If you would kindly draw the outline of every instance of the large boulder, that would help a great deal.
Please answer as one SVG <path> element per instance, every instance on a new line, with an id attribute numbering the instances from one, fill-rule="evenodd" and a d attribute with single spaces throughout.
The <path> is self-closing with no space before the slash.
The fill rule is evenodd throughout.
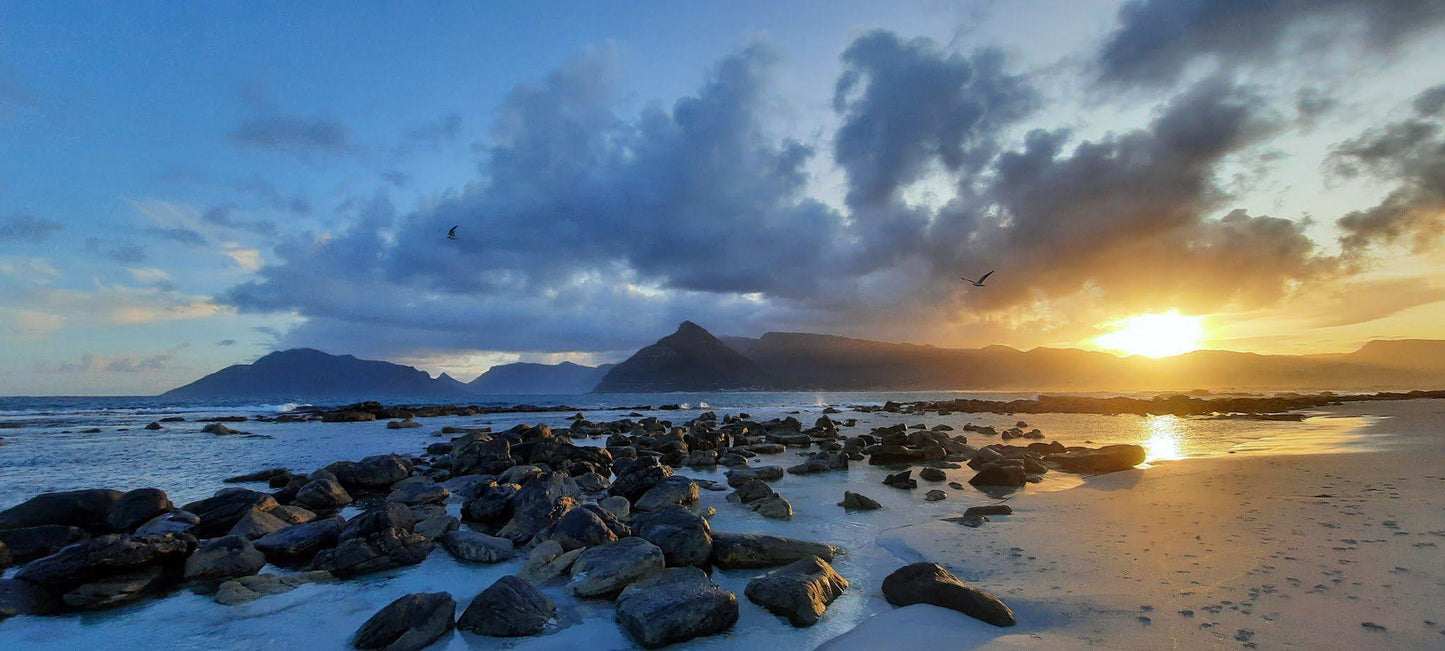
<path id="1" fill-rule="evenodd" d="M 639 497 L 633 505 L 633 509 L 640 511 L 646 511 L 661 508 L 665 506 L 677 504 L 693 504 L 697 502 L 699 494 L 698 486 L 694 481 L 686 477 L 674 475 L 661 480 Z"/>
<path id="2" fill-rule="evenodd" d="M 457 529 L 441 536 L 439 541 L 452 556 L 461 561 L 483 563 L 495 563 L 509 560 L 515 556 L 515 548 L 510 540 L 463 529 Z"/>
<path id="3" fill-rule="evenodd" d="M 40 494 L 20 504 L 0 512 L 0 530 L 33 527 L 47 525 L 73 526 L 94 533 L 104 533 L 110 530 L 107 520 L 111 510 L 120 500 L 123 494 L 118 491 L 103 489 L 80 490 Z"/>
<path id="4" fill-rule="evenodd" d="M 776 615 L 784 616 L 795 626 L 814 626 L 829 605 L 849 587 L 849 582 L 841 576 L 825 561 L 813 555 L 789 564 L 762 577 L 755 578 L 748 583 L 744 593 L 748 599 Z"/>
<path id="5" fill-rule="evenodd" d="M 586 550 L 581 548 L 565 552 L 556 541 L 549 540 L 541 543 L 532 549 L 522 569 L 518 572 L 517 576 L 531 583 L 536 584 L 544 583 L 569 571 L 576 558 Z"/>
<path id="6" fill-rule="evenodd" d="M 969 481 L 971 485 L 978 487 L 1023 487 L 1027 482 L 1026 473 L 1021 462 L 1010 460 L 1000 460 L 983 465 Z"/>
<path id="7" fill-rule="evenodd" d="M 668 569 L 654 576 L 637 581 L 624 589 L 617 599 L 616 616 L 618 621 L 637 643 L 647 648 L 656 648 L 726 631 L 735 624 L 739 616 L 737 600 L 734 594 L 715 585 L 701 570 L 691 567 Z"/>
<path id="8" fill-rule="evenodd" d="M 655 457 L 647 456 L 624 462 L 618 462 L 614 464 L 617 476 L 608 490 L 610 494 L 624 497 L 634 504 L 648 491 L 664 479 L 673 475 L 672 469 L 660 463 Z"/>
<path id="9" fill-rule="evenodd" d="M 410 476 L 412 468 L 411 463 L 399 455 L 386 454 L 367 457 L 357 462 L 339 462 L 329 465 L 326 469 L 333 473 L 341 484 L 349 490 L 357 490 L 363 492 L 389 491 L 392 485 Z"/>
<path id="10" fill-rule="evenodd" d="M 501 524 L 511 519 L 514 512 L 514 498 L 520 490 L 520 486 L 516 484 L 501 484 L 490 482 L 474 488 L 474 496 L 464 504 L 462 511 L 462 519 L 485 524 Z"/>
<path id="11" fill-rule="evenodd" d="M 561 517 L 546 536 L 548 539 L 556 541 L 566 550 L 597 546 L 615 541 L 618 537 L 615 533 L 595 510 L 588 508 L 574 508 Z"/>
<path id="12" fill-rule="evenodd" d="M 580 504 L 581 493 L 570 477 L 563 473 L 549 473 L 530 481 L 519 490 L 513 500 L 514 509 L 512 519 L 498 531 L 498 535 L 512 540 L 517 544 L 525 544 L 538 532 L 556 522 L 565 514 Z"/>
<path id="13" fill-rule="evenodd" d="M 258 551 L 246 537 L 232 535 L 211 540 L 201 543 L 193 554 L 186 560 L 184 574 L 185 580 L 216 584 L 234 578 L 253 575 L 259 572 L 266 562 L 265 555 Z"/>
<path id="14" fill-rule="evenodd" d="M 0 530 L 0 542 L 8 551 L 14 563 L 25 563 L 37 558 L 48 556 L 73 543 L 90 537 L 86 531 L 77 527 L 65 525 L 41 525 L 37 526 L 5 530 Z"/>
<path id="15" fill-rule="evenodd" d="M 1016 622 L 1013 612 L 1000 600 L 992 594 L 967 585 L 942 567 L 933 563 L 922 562 L 905 566 L 889 575 L 883 582 L 882 591 L 888 602 L 896 606 L 906 606 L 921 603 L 952 609 L 993 625 L 1003 627 L 1013 626 Z"/>
<path id="16" fill-rule="evenodd" d="M 569 588 L 574 595 L 584 598 L 611 597 L 633 582 L 663 571 L 666 560 L 661 549 L 641 538 L 629 537 L 612 543 L 587 549 L 580 554 L 572 565 Z"/>
<path id="17" fill-rule="evenodd" d="M 542 631 L 548 622 L 556 616 L 556 607 L 548 598 L 525 581 L 515 576 L 509 575 L 499 579 L 475 597 L 457 622 L 457 628 L 479 634 L 497 637 L 516 637 L 534 635 Z"/>
<path id="18" fill-rule="evenodd" d="M 196 547 L 196 539 L 186 534 L 140 537 L 123 534 L 109 534 L 72 544 L 49 556 L 37 560 L 21 568 L 13 577 L 32 584 L 61 599 L 74 608 L 104 607 L 128 600 L 179 576 L 185 560 Z"/>
<path id="19" fill-rule="evenodd" d="M 510 454 L 510 444 L 506 439 L 493 437 L 487 434 L 478 433 L 464 436 L 457 440 L 452 450 L 451 469 L 453 476 L 476 474 L 495 475 L 499 474 L 516 464 Z"/>
<path id="20" fill-rule="evenodd" d="M 261 551 L 269 561 L 280 564 L 301 562 L 314 556 L 321 550 L 336 545 L 345 522 L 341 517 L 334 517 L 290 526 L 262 537 L 253 542 L 255 548 Z"/>
<path id="21" fill-rule="evenodd" d="M 322 512 L 333 512 L 353 502 L 353 498 L 339 481 L 324 478 L 313 480 L 302 486 L 295 496 L 294 502 L 310 510 Z"/>
<path id="22" fill-rule="evenodd" d="M 200 523 L 200 518 L 194 514 L 183 510 L 176 510 L 155 517 L 143 524 L 135 530 L 134 535 L 140 536 L 187 533 L 194 533 Z"/>
<path id="23" fill-rule="evenodd" d="M 653 511 L 638 513 L 633 517 L 632 524 L 637 536 L 657 546 L 663 551 L 666 565 L 670 567 L 685 566 L 708 567 L 713 545 L 709 523 L 705 518 L 680 505 L 670 505 Z"/>
<path id="24" fill-rule="evenodd" d="M 106 521 L 111 530 L 117 532 L 130 532 L 153 518 L 170 511 L 174 508 L 164 491 L 156 488 L 143 488 L 124 493 L 109 511 Z"/>
<path id="25" fill-rule="evenodd" d="M 758 568 L 785 565 L 810 556 L 815 556 L 830 562 L 839 549 L 831 545 L 796 539 L 759 534 L 713 532 L 712 563 L 721 569 Z"/>
<path id="26" fill-rule="evenodd" d="M 352 647 L 359 649 L 385 649 L 389 651 L 417 651 L 433 643 L 453 629 L 456 606 L 454 599 L 446 592 L 410 594 L 397 599 L 378 611 L 361 626 L 351 638 Z"/>
<path id="27" fill-rule="evenodd" d="M 228 488 L 220 491 L 211 497 L 184 505 L 182 510 L 199 516 L 200 520 L 193 532 L 199 537 L 206 538 L 226 535 L 237 522 L 253 509 L 269 511 L 278 505 L 275 499 L 269 494 L 238 488 Z"/>
<path id="28" fill-rule="evenodd" d="M 1078 450 L 1049 455 L 1044 458 L 1045 462 L 1057 466 L 1060 470 L 1077 473 L 1106 473 L 1130 469 L 1145 461 L 1146 455 L 1145 449 L 1139 445 L 1123 444 L 1119 445 L 1108 445 L 1092 450 Z"/>
<path id="29" fill-rule="evenodd" d="M 94 610 L 112 607 L 133 601 L 148 593 L 160 590 L 174 582 L 174 573 L 164 567 L 154 565 L 109 576 L 77 587 L 61 596 L 61 601 L 66 607 L 77 610 Z"/>
<path id="30" fill-rule="evenodd" d="M 848 510 L 876 510 L 882 508 L 881 504 L 869 497 L 850 491 L 845 491 L 843 499 L 838 505 Z"/>
<path id="31" fill-rule="evenodd" d="M 60 607 L 55 597 L 31 583 L 14 579 L 0 579 L 0 620 L 17 615 L 40 615 L 52 613 Z"/>
<path id="32" fill-rule="evenodd" d="M 448 490 L 427 477 L 412 477 L 398 482 L 393 486 L 392 491 L 385 500 L 389 502 L 398 502 L 409 505 L 444 503 L 451 494 Z"/>
<path id="33" fill-rule="evenodd" d="M 230 530 L 229 535 L 234 536 L 240 536 L 248 540 L 254 540 L 289 526 L 288 522 L 270 512 L 261 511 L 257 509 L 252 509 Z"/>
<path id="34" fill-rule="evenodd" d="M 288 592 L 304 584 L 333 580 L 334 577 L 327 572 L 315 571 L 282 575 L 274 574 L 262 574 L 241 577 L 222 582 L 212 600 L 223 605 L 237 605 L 249 602 L 264 596 Z"/>
<path id="35" fill-rule="evenodd" d="M 345 578 L 420 563 L 434 549 L 434 543 L 411 531 L 398 528 L 389 528 L 366 536 L 352 538 L 342 541 L 335 548 L 319 551 L 310 568 L 314 570 L 326 570 L 338 577 Z"/>
<path id="36" fill-rule="evenodd" d="M 355 538 L 368 536 L 393 528 L 412 531 L 415 523 L 414 516 L 408 507 L 401 503 L 387 502 L 370 509 L 348 520 L 339 537 L 340 542 Z"/>

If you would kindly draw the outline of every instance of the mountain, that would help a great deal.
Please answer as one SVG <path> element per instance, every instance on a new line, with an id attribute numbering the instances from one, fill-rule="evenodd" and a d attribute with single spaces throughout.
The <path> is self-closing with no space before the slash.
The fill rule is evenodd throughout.
<path id="1" fill-rule="evenodd" d="M 594 367 L 579 365 L 569 361 L 553 365 L 530 363 L 517 363 L 495 366 L 465 385 L 470 392 L 478 394 L 582 394 L 591 392 L 615 365 L 609 364 Z"/>
<path id="2" fill-rule="evenodd" d="M 1062 391 L 1209 390 L 1371 390 L 1445 387 L 1445 341 L 1423 340 L 1373 341 L 1353 353 L 1325 355 L 1266 355 L 1206 349 L 1170 358 L 1121 357 L 1104 352 L 1046 348 L 1022 351 L 1004 346 L 964 349 L 882 342 L 819 334 L 769 332 L 757 338 L 727 337 L 718 340 L 753 362 L 762 372 L 768 386 L 783 390 L 873 391 L 880 390 Z M 638 373 L 626 390 L 701 390 L 685 377 L 673 376 L 665 365 L 652 364 L 645 373 Z"/>
<path id="3" fill-rule="evenodd" d="M 738 390 L 771 388 L 775 384 L 759 365 L 694 323 L 685 320 L 675 332 L 642 349 L 609 371 L 593 391 L 603 393 Z"/>
<path id="4" fill-rule="evenodd" d="M 162 394 L 164 398 L 207 399 L 256 398 L 261 399 L 328 399 L 357 400 L 391 398 L 459 399 L 471 395 L 464 384 L 446 375 L 433 379 L 426 372 L 407 366 L 382 361 L 362 360 L 350 355 L 333 355 L 305 348 L 273 352 L 249 364 L 232 365 L 193 382 Z"/>

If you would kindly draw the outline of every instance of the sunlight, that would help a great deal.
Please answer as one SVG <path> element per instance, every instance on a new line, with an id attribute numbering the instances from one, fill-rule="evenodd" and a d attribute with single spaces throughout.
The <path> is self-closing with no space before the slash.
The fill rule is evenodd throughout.
<path id="1" fill-rule="evenodd" d="M 1174 415 L 1149 416 L 1146 422 L 1149 432 L 1149 438 L 1143 444 L 1147 452 L 1146 461 L 1172 460 L 1185 458 L 1181 448 L 1181 444 L 1184 433 L 1184 420 Z"/>
<path id="2" fill-rule="evenodd" d="M 1198 349 L 1203 338 L 1203 325 L 1201 317 L 1180 315 L 1176 310 L 1167 313 L 1139 315 L 1122 321 L 1118 330 L 1094 339 L 1094 343 L 1103 348 L 1120 351 L 1128 354 L 1152 357 L 1164 357 L 1182 354 Z"/>

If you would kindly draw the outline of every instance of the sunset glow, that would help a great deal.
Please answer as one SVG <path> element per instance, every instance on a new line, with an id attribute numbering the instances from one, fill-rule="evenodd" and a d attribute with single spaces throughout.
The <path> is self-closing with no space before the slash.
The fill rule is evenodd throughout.
<path id="1" fill-rule="evenodd" d="M 1152 357 L 1164 357 L 1182 354 L 1199 349 L 1204 336 L 1204 329 L 1201 317 L 1180 315 L 1176 310 L 1167 313 L 1139 315 L 1120 322 L 1117 330 L 1094 339 L 1094 343 L 1099 347 L 1131 354 Z"/>

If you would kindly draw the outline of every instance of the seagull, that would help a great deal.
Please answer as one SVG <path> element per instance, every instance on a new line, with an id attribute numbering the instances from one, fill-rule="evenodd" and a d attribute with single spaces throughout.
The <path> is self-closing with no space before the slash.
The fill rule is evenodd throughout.
<path id="1" fill-rule="evenodd" d="M 977 280 L 973 280 L 960 276 L 961 279 L 971 283 L 975 287 L 985 287 L 985 280 L 996 270 L 991 270 L 978 279 Z"/>
<path id="2" fill-rule="evenodd" d="M 454 226 L 448 231 L 447 238 L 450 240 L 457 240 L 458 238 L 456 232 L 460 225 Z"/>

